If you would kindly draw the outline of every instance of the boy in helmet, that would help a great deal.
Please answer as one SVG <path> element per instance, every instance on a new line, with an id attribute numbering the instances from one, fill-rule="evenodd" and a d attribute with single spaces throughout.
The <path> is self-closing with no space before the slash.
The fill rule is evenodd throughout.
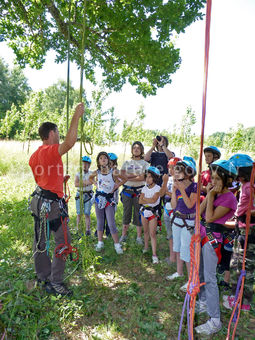
<path id="1" fill-rule="evenodd" d="M 219 149 L 217 147 L 213 146 L 209 146 L 205 148 L 204 147 L 204 151 L 205 161 L 208 166 L 209 167 L 211 163 L 221 158 L 221 153 Z M 203 171 L 201 175 L 201 180 L 202 184 L 201 191 L 201 195 L 206 196 L 207 191 L 208 189 L 207 187 L 210 182 L 211 184 L 211 180 L 210 169 Z"/>

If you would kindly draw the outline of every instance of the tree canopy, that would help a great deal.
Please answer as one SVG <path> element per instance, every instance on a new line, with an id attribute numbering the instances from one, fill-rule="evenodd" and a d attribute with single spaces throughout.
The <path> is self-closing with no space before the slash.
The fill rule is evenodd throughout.
<path id="1" fill-rule="evenodd" d="M 176 33 L 184 32 L 186 27 L 194 21 L 202 18 L 201 10 L 207 0 L 139 0 L 135 1 L 129 0 L 70 0 L 65 2 L 61 0 L 35 0 L 37 1 L 15 0 L 11 1 L 5 0 L 0 3 L 0 41 L 7 41 L 16 55 L 18 62 L 22 67 L 29 63 L 31 67 L 40 69 L 45 61 L 45 57 L 50 48 L 56 52 L 56 62 L 63 62 L 67 59 L 68 36 L 68 27 L 69 27 L 71 48 L 70 59 L 80 65 L 83 32 L 85 39 L 85 68 L 86 78 L 95 81 L 95 69 L 98 65 L 102 70 L 107 87 L 119 91 L 127 80 L 136 87 L 137 92 L 144 95 L 151 94 L 156 94 L 157 89 L 171 82 L 171 75 L 180 67 L 181 59 L 179 53 L 179 49 L 174 46 L 173 40 Z M 70 23 L 69 20 L 69 8 L 70 10 Z"/>

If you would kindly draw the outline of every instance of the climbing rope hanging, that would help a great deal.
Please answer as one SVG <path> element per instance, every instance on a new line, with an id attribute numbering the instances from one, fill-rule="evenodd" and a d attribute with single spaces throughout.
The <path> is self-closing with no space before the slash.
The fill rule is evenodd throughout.
<path id="1" fill-rule="evenodd" d="M 70 19 L 71 5 L 71 1 L 69 1 L 68 20 L 68 37 L 67 56 L 67 83 L 66 102 L 66 132 L 68 131 L 69 127 L 69 120 L 70 94 Z M 69 168 L 69 164 L 68 151 L 66 154 L 66 174 L 68 174 Z"/>
<path id="2" fill-rule="evenodd" d="M 205 40 L 204 70 L 203 96 L 202 99 L 202 117 L 201 128 L 200 151 L 199 162 L 198 181 L 197 194 L 196 209 L 195 230 L 195 234 L 192 236 L 190 246 L 190 252 L 191 256 L 190 267 L 189 279 L 187 288 L 187 292 L 183 307 L 179 330 L 178 339 L 181 339 L 181 332 L 183 319 L 186 305 L 187 305 L 187 314 L 188 332 L 189 340 L 193 340 L 194 338 L 193 332 L 194 316 L 195 309 L 196 297 L 200 290 L 200 288 L 204 283 L 201 284 L 199 280 L 200 251 L 201 248 L 200 243 L 201 240 L 200 235 L 200 203 L 201 181 L 202 159 L 203 152 L 204 134 L 205 124 L 206 108 L 207 90 L 208 70 L 209 58 L 210 36 L 211 12 L 212 0 L 207 0 L 206 13 Z M 193 249 L 195 244 L 195 250 Z"/>
<path id="3" fill-rule="evenodd" d="M 84 91 L 83 84 L 84 67 L 85 59 L 85 45 L 86 23 L 86 10 L 87 0 L 84 0 L 84 7 L 83 5 L 84 11 L 83 16 L 82 35 L 82 39 L 80 55 L 81 56 L 80 63 L 80 85 L 79 96 L 80 102 L 83 102 L 83 89 Z M 80 122 L 80 158 L 79 156 L 80 162 L 80 180 L 79 184 L 80 194 L 80 215 L 82 216 L 84 211 L 83 192 L 83 177 L 82 156 L 82 146 L 85 140 L 84 129 L 84 119 L 81 119 Z M 84 116 L 85 117 L 86 110 L 86 106 Z"/>
<path id="4" fill-rule="evenodd" d="M 246 255 L 248 244 L 248 238 L 250 227 L 251 211 L 253 206 L 254 194 L 255 167 L 255 163 L 253 163 L 253 167 L 250 180 L 250 190 L 249 207 L 246 214 L 246 224 L 244 249 L 243 253 L 242 268 L 240 276 L 238 281 L 236 290 L 234 306 L 228 326 L 227 340 L 230 340 L 231 325 L 233 321 L 235 324 L 232 335 L 232 340 L 234 340 L 237 327 L 240 315 L 242 301 L 246 272 L 245 267 Z"/>
<path id="5" fill-rule="evenodd" d="M 66 100 L 66 134 L 69 128 L 69 119 L 70 99 L 70 20 L 71 4 L 71 0 L 69 1 L 68 18 L 68 34 L 67 53 L 67 81 Z M 66 201 L 67 203 L 70 198 L 70 191 L 67 182 L 69 180 L 70 176 L 68 175 L 69 169 L 69 164 L 68 151 L 66 154 L 66 175 L 64 178 L 64 192 Z"/>

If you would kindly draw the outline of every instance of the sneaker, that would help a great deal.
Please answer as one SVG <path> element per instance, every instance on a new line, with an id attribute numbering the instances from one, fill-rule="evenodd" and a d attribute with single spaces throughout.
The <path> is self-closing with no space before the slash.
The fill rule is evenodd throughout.
<path id="1" fill-rule="evenodd" d="M 64 296 L 71 296 L 73 294 L 71 290 L 66 287 L 64 283 L 58 283 L 60 284 L 54 283 L 51 282 L 51 285 L 55 292 L 55 294 L 58 294 Z"/>
<path id="2" fill-rule="evenodd" d="M 179 272 L 175 272 L 175 273 L 166 277 L 167 280 L 171 280 L 170 281 L 180 277 L 182 277 L 184 276 L 177 273 Z"/>
<path id="3" fill-rule="evenodd" d="M 186 293 L 187 292 L 188 282 L 187 282 L 181 287 L 180 288 L 181 291 Z"/>
<path id="4" fill-rule="evenodd" d="M 141 237 L 137 237 L 136 242 L 138 245 L 143 245 L 143 239 Z"/>
<path id="5" fill-rule="evenodd" d="M 197 333 L 206 335 L 210 335 L 216 333 L 220 331 L 222 327 L 222 324 L 220 320 L 218 324 L 217 324 L 211 319 L 205 323 L 201 325 L 196 327 L 195 329 Z"/>
<path id="6" fill-rule="evenodd" d="M 195 313 L 200 314 L 205 313 L 203 312 L 207 312 L 207 306 L 205 301 L 202 301 L 198 300 L 195 305 Z"/>
<path id="7" fill-rule="evenodd" d="M 98 242 L 95 248 L 96 251 L 99 252 L 104 248 L 104 243 L 102 241 L 98 241 Z"/>
<path id="8" fill-rule="evenodd" d="M 114 243 L 115 250 L 117 254 L 123 254 L 123 250 L 120 243 L 116 243 L 115 245 Z"/>
<path id="9" fill-rule="evenodd" d="M 143 254 L 145 254 L 149 252 L 149 249 L 145 249 L 145 247 L 142 251 Z"/>
<path id="10" fill-rule="evenodd" d="M 122 243 L 127 241 L 127 236 L 121 236 L 119 240 L 119 243 Z"/>
<path id="11" fill-rule="evenodd" d="M 85 234 L 86 236 L 90 236 L 91 235 L 91 231 L 89 230 L 87 230 Z"/>
<path id="12" fill-rule="evenodd" d="M 154 264 L 158 264 L 159 262 L 159 260 L 157 256 L 152 256 L 152 263 Z"/>

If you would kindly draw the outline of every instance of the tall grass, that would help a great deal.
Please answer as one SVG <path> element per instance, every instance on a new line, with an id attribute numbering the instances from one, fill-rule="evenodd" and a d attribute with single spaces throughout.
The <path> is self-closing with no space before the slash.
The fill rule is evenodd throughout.
<path id="1" fill-rule="evenodd" d="M 79 239 L 75 233 L 76 218 L 74 197 L 75 193 L 74 178 L 79 162 L 79 151 L 77 146 L 69 155 L 71 177 L 69 184 L 72 196 L 69 203 L 70 225 L 74 246 L 78 247 L 81 259 L 77 262 L 67 261 L 66 272 L 66 282 L 73 287 L 74 294 L 71 299 L 47 295 L 40 286 L 36 286 L 32 253 L 33 231 L 33 220 L 27 208 L 27 200 L 35 185 L 33 177 L 27 163 L 30 155 L 39 144 L 31 143 L 30 154 L 27 154 L 21 143 L 1 142 L 0 147 L 1 152 L 0 201 L 0 307 L 0 334 L 6 329 L 9 339 L 150 339 L 177 339 L 178 329 L 184 295 L 178 288 L 185 282 L 185 278 L 169 284 L 165 280 L 165 276 L 175 271 L 175 267 L 167 265 L 164 260 L 168 253 L 168 247 L 165 230 L 158 234 L 158 253 L 161 261 L 160 265 L 151 265 L 151 253 L 143 255 L 140 247 L 135 244 L 136 233 L 134 227 L 130 227 L 128 243 L 124 246 L 125 253 L 119 257 L 114 250 L 112 239 L 105 239 L 105 250 L 98 256 L 93 249 L 97 239 L 92 237 Z M 254 309 L 249 315 L 242 314 L 238 330 L 238 339 L 252 339 L 254 332 Z M 222 309 L 223 329 L 220 333 L 214 336 L 215 340 L 225 339 L 230 312 Z M 116 218 L 119 231 L 122 226 L 122 207 L 121 202 L 118 207 Z M 96 229 L 96 218 L 92 208 L 92 230 Z M 187 325 L 184 324 L 182 339 L 187 339 Z M 196 319 L 196 324 L 207 320 L 205 315 Z M 121 150 L 110 149 L 119 155 Z M 93 155 L 92 169 L 95 163 L 95 155 Z M 51 240 L 51 251 L 55 248 Z"/>

